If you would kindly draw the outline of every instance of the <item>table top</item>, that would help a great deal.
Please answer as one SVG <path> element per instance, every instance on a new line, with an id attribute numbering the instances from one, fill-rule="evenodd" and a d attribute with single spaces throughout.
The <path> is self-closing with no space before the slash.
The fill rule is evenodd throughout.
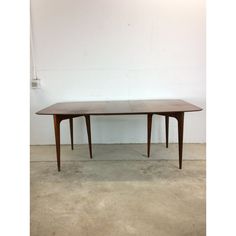
<path id="1" fill-rule="evenodd" d="M 116 101 L 97 101 L 69 102 L 57 103 L 53 105 L 39 111 L 35 114 L 44 115 L 60 115 L 58 114 L 65 115 L 87 115 L 85 114 L 94 115 L 103 115 L 136 114 L 158 113 L 171 112 L 186 112 L 201 111 L 201 108 L 189 103 L 182 100 L 177 100 L 170 99 L 166 100 L 138 100 Z"/>

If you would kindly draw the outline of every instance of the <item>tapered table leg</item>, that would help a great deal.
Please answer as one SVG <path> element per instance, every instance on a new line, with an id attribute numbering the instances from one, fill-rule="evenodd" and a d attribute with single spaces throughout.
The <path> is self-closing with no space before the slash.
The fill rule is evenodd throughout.
<path id="1" fill-rule="evenodd" d="M 166 135 L 166 148 L 168 148 L 169 136 L 169 116 L 165 116 L 165 121 Z"/>
<path id="2" fill-rule="evenodd" d="M 54 115 L 54 125 L 55 137 L 56 147 L 57 163 L 58 171 L 60 171 L 60 124 L 61 120 L 58 115 Z"/>
<path id="3" fill-rule="evenodd" d="M 152 118 L 153 114 L 147 114 L 147 156 L 150 157 L 150 150 L 151 136 L 152 120 Z"/>
<path id="4" fill-rule="evenodd" d="M 178 113 L 176 117 L 178 122 L 178 137 L 179 153 L 179 169 L 182 169 L 182 163 L 183 147 L 183 139 L 184 123 L 184 112 L 179 112 L 181 113 Z"/>
<path id="5" fill-rule="evenodd" d="M 90 157 L 92 160 L 92 150 L 91 135 L 91 130 L 90 119 L 90 115 L 85 115 L 86 124 L 87 130 L 88 139 L 89 147 Z"/>
<path id="6" fill-rule="evenodd" d="M 73 150 L 74 149 L 73 136 L 73 118 L 69 118 L 70 127 L 70 131 L 71 143 L 71 149 Z"/>

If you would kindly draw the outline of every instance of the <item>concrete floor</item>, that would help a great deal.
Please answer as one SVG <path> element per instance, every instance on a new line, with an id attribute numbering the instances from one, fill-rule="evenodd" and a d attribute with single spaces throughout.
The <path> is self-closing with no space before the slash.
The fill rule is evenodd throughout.
<path id="1" fill-rule="evenodd" d="M 201 236 L 206 234 L 205 209 L 205 144 L 184 144 L 184 155 L 183 170 L 178 170 L 178 153 L 177 145 L 171 144 L 168 150 L 163 144 L 152 144 L 152 153 L 150 159 L 145 158 L 146 145 L 133 144 L 131 145 L 94 145 L 94 160 L 89 160 L 88 155 L 87 145 L 76 145 L 75 150 L 71 151 L 68 145 L 62 146 L 62 171 L 57 173 L 55 158 L 55 146 L 31 146 L 31 236 L 124 236 L 128 235 L 153 236 Z"/>

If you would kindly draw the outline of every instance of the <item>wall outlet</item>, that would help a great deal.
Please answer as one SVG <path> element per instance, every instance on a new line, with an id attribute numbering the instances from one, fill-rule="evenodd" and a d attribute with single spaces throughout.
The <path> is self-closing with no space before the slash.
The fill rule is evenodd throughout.
<path id="1" fill-rule="evenodd" d="M 40 79 L 36 77 L 37 78 L 33 78 L 31 81 L 31 88 L 33 89 L 37 89 L 41 88 L 40 81 Z"/>

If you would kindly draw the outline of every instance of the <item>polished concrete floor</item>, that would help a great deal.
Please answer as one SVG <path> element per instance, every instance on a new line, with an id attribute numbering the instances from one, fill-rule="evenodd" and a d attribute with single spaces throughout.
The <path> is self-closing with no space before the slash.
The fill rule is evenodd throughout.
<path id="1" fill-rule="evenodd" d="M 117 236 L 135 235 L 146 236 L 202 236 L 206 233 L 205 210 L 205 144 L 184 144 L 184 155 L 183 170 L 178 170 L 178 150 L 176 144 L 171 144 L 167 150 L 163 144 L 152 144 L 152 151 L 150 159 L 146 158 L 146 146 L 142 144 L 133 144 L 131 145 L 94 145 L 94 160 L 89 160 L 87 145 L 76 145 L 74 151 L 70 150 L 70 146 L 66 145 L 62 146 L 62 171 L 57 173 L 55 158 L 55 146 L 31 146 L 31 236 Z"/>

